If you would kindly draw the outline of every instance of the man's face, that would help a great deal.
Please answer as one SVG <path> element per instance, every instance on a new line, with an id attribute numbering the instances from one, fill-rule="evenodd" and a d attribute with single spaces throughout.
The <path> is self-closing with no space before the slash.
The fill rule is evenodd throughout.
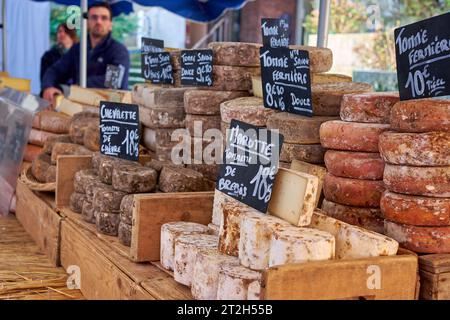
<path id="1" fill-rule="evenodd" d="M 109 10 L 105 8 L 100 7 L 91 8 L 88 13 L 88 29 L 91 36 L 98 37 L 105 37 L 112 29 L 112 23 Z"/>

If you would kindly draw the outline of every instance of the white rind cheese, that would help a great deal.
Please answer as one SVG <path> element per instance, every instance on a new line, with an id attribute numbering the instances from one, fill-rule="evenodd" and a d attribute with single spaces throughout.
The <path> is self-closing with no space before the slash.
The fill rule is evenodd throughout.
<path id="1" fill-rule="evenodd" d="M 251 270 L 242 266 L 238 266 L 228 264 L 221 266 L 219 273 L 218 281 L 217 300 L 260 300 L 261 284 L 261 272 Z"/>

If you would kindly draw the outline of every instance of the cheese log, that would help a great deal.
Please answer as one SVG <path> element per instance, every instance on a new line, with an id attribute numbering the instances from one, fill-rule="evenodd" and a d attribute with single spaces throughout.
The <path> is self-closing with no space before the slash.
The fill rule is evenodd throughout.
<path id="1" fill-rule="evenodd" d="M 269 202 L 268 210 L 270 214 L 278 217 L 297 226 L 308 226 L 315 207 L 318 190 L 318 177 L 289 169 L 279 168 L 272 189 L 272 196 Z"/>
<path id="2" fill-rule="evenodd" d="M 33 128 L 49 132 L 56 133 L 68 133 L 70 124 L 70 117 L 61 113 L 56 112 L 52 111 L 41 111 L 35 115 L 32 125 Z"/>
<path id="3" fill-rule="evenodd" d="M 191 136 L 199 137 L 203 137 L 207 130 L 212 129 L 220 130 L 220 126 L 221 120 L 220 116 L 212 115 L 198 115 L 186 114 L 186 127 L 188 131 Z"/>
<path id="4" fill-rule="evenodd" d="M 45 182 L 48 183 L 52 183 L 56 182 L 56 172 L 57 167 L 54 165 L 53 165 L 49 167 L 46 173 L 46 177 Z"/>
<path id="5" fill-rule="evenodd" d="M 220 267 L 218 279 L 217 296 L 217 300 L 260 300 L 261 288 L 261 272 L 248 269 L 242 266 L 237 266 L 233 264 L 225 263 Z"/>
<path id="6" fill-rule="evenodd" d="M 261 45 L 257 43 L 233 42 L 212 42 L 208 44 L 208 48 L 213 50 L 213 60 L 215 65 L 236 66 L 249 66 L 256 67 L 260 65 L 259 54 L 260 56 L 260 49 Z"/>
<path id="7" fill-rule="evenodd" d="M 355 225 L 379 233 L 384 233 L 384 219 L 381 215 L 380 209 L 376 208 L 367 208 L 348 206 L 339 204 L 325 199 L 322 204 L 322 210 L 329 216 L 352 225 Z"/>
<path id="8" fill-rule="evenodd" d="M 83 202 L 86 200 L 86 195 L 82 193 L 77 193 L 75 192 L 71 194 L 69 202 L 69 208 L 73 211 L 77 213 L 81 213 L 82 211 Z"/>
<path id="9" fill-rule="evenodd" d="M 369 207 L 374 208 L 379 207 L 381 196 L 385 189 L 383 181 L 378 181 L 355 179 L 337 177 L 327 172 L 324 182 L 324 195 L 326 199 L 340 204 L 359 207 Z"/>
<path id="10" fill-rule="evenodd" d="M 39 155 L 43 153 L 43 148 L 41 147 L 29 144 L 28 143 L 25 147 L 24 151 L 23 160 L 29 162 L 33 162 Z"/>
<path id="11" fill-rule="evenodd" d="M 263 127 L 266 126 L 268 120 L 271 115 L 277 113 L 277 110 L 264 107 L 263 101 L 261 98 L 253 97 L 242 97 L 221 103 L 220 108 L 220 112 L 222 121 L 229 124 L 231 121 L 233 119 L 248 123 L 255 126 L 259 126 Z"/>
<path id="12" fill-rule="evenodd" d="M 132 225 L 133 223 L 133 212 L 134 200 L 134 196 L 135 195 L 131 194 L 123 197 L 120 206 L 120 214 L 121 222 L 126 223 L 124 224 Z"/>
<path id="13" fill-rule="evenodd" d="M 88 184 L 85 186 L 86 196 L 87 201 L 92 203 L 94 200 L 95 193 L 99 190 L 107 190 L 111 191 L 113 190 L 111 186 L 103 183 L 99 181 L 93 181 L 92 183 Z"/>
<path id="14" fill-rule="evenodd" d="M 209 225 L 208 223 L 208 233 L 212 235 L 214 235 L 218 237 L 219 236 L 220 226 L 212 224 L 211 222 Z"/>
<path id="15" fill-rule="evenodd" d="M 357 94 L 370 92 L 374 90 L 370 84 L 350 82 L 342 82 L 338 83 L 334 83 L 316 84 L 311 86 L 312 96 L 313 115 L 318 116 L 339 116 L 341 103 L 344 95 L 349 94 Z"/>
<path id="16" fill-rule="evenodd" d="M 86 200 L 83 203 L 82 208 L 82 212 L 81 212 L 83 220 L 84 220 L 89 223 L 94 224 L 95 224 L 94 208 L 93 207 L 92 203 L 91 203 Z"/>
<path id="17" fill-rule="evenodd" d="M 185 119 L 186 115 L 183 107 L 177 106 L 165 106 L 139 107 L 139 114 L 140 122 L 145 126 L 149 128 L 181 128 L 185 127 Z"/>
<path id="18" fill-rule="evenodd" d="M 94 197 L 92 203 L 95 211 L 100 212 L 120 213 L 120 208 L 121 202 L 126 193 L 120 191 L 103 189 L 99 189 L 94 192 Z"/>
<path id="19" fill-rule="evenodd" d="M 176 238 L 175 242 L 174 259 L 174 280 L 184 285 L 191 286 L 192 279 L 196 256 L 199 249 L 204 248 L 217 248 L 217 237 L 212 235 L 202 234 L 193 234 L 189 235 L 182 235 Z"/>
<path id="20" fill-rule="evenodd" d="M 347 178 L 373 180 L 383 180 L 384 162 L 378 153 L 353 152 L 343 151 L 328 150 L 325 155 L 325 164 L 328 171 L 335 176 Z"/>
<path id="21" fill-rule="evenodd" d="M 80 145 L 72 143 L 67 143 L 57 142 L 59 143 L 55 143 L 52 150 L 51 161 L 52 165 L 57 163 L 57 158 L 62 155 L 92 155 L 93 152 Z"/>
<path id="22" fill-rule="evenodd" d="M 45 183 L 46 181 L 46 175 L 47 171 L 51 165 L 51 161 L 50 156 L 44 153 L 39 155 L 33 160 L 31 167 L 31 171 L 34 177 L 40 182 Z"/>
<path id="23" fill-rule="evenodd" d="M 389 124 L 389 119 L 391 110 L 395 103 L 399 102 L 399 96 L 398 92 L 372 92 L 374 93 L 352 94 L 344 95 L 341 105 L 340 114 L 341 120 L 352 122 L 375 123 Z"/>
<path id="24" fill-rule="evenodd" d="M 320 127 L 320 142 L 324 148 L 348 151 L 373 152 L 379 152 L 378 147 L 379 137 L 381 133 L 389 129 L 389 124 L 373 124 L 365 123 L 347 122 L 335 120 L 336 121 L 330 121 L 323 123 Z"/>
<path id="25" fill-rule="evenodd" d="M 216 181 L 218 176 L 220 172 L 220 164 L 190 164 L 186 166 L 188 167 L 186 168 L 194 170 L 200 173 L 206 178 L 212 181 Z"/>
<path id="26" fill-rule="evenodd" d="M 435 197 L 450 197 L 450 166 L 434 167 L 425 167 L 401 166 L 386 164 L 384 174 L 384 178 L 383 180 L 388 190 L 399 193 L 415 195 L 419 195 Z"/>
<path id="27" fill-rule="evenodd" d="M 28 142 L 31 144 L 39 146 L 44 146 L 47 139 L 52 138 L 59 136 L 59 134 L 57 134 L 40 130 L 34 129 L 32 128 L 29 135 Z"/>
<path id="28" fill-rule="evenodd" d="M 316 208 L 318 205 L 322 194 L 324 178 L 327 171 L 325 167 L 311 164 L 306 162 L 304 162 L 297 160 L 293 160 L 291 164 L 285 168 L 289 168 L 292 170 L 301 172 L 312 175 L 318 177 L 318 190 L 316 198 Z M 282 167 L 281 164 L 280 162 L 280 167 Z"/>
<path id="29" fill-rule="evenodd" d="M 96 225 L 97 231 L 103 234 L 113 236 L 117 236 L 118 234 L 118 229 L 120 221 L 120 217 L 119 214 L 115 213 L 103 212 L 97 212 L 96 215 Z"/>
<path id="30" fill-rule="evenodd" d="M 409 250 L 419 253 L 432 253 L 439 254 L 450 253 L 450 227 L 446 226 L 438 227 L 425 227 L 399 224 L 386 220 L 385 223 L 385 233 L 399 242 L 401 246 Z"/>
<path id="31" fill-rule="evenodd" d="M 437 131 L 450 132 L 450 100 L 438 99 L 421 99 L 419 100 L 414 100 L 402 101 L 396 104 L 391 111 L 390 120 L 392 130 L 403 132 L 418 133 Z"/>
<path id="32" fill-rule="evenodd" d="M 98 176 L 99 174 L 100 181 L 106 184 L 112 184 L 112 178 L 113 170 L 115 166 L 124 164 L 133 165 L 139 166 L 139 164 L 135 162 L 125 160 L 108 156 L 104 156 L 106 157 L 101 157 L 99 163 Z"/>
<path id="33" fill-rule="evenodd" d="M 156 187 L 157 181 L 158 176 L 156 171 L 150 168 L 132 164 L 130 165 L 121 165 L 117 166 L 113 169 L 112 178 L 112 185 L 114 189 L 128 193 L 142 193 L 154 191 Z"/>
<path id="34" fill-rule="evenodd" d="M 239 204 L 238 200 L 235 200 L 235 199 L 220 191 L 216 189 L 215 190 L 213 204 L 212 223 L 219 226 L 223 223 L 223 205 L 228 202 Z M 243 202 L 242 205 L 244 205 Z"/>
<path id="35" fill-rule="evenodd" d="M 241 97 L 249 96 L 247 92 L 233 91 L 222 91 L 200 90 L 187 90 L 184 95 L 184 106 L 186 114 L 207 115 L 220 115 L 220 107 L 221 103 Z"/>
<path id="36" fill-rule="evenodd" d="M 178 237 L 183 235 L 198 234 L 207 234 L 209 229 L 205 226 L 197 223 L 190 222 L 178 221 L 162 224 L 161 229 L 160 262 L 163 267 L 168 270 L 174 270 L 175 241 Z"/>
<path id="37" fill-rule="evenodd" d="M 209 186 L 206 181 L 202 174 L 193 170 L 185 168 L 170 167 L 166 166 L 161 172 L 159 180 L 159 189 L 164 192 L 186 192 L 207 191 Z"/>
<path id="38" fill-rule="evenodd" d="M 132 246 L 131 245 L 132 230 L 132 226 L 124 223 L 122 222 L 120 222 L 118 228 L 118 238 L 120 243 L 128 247 Z"/>
<path id="39" fill-rule="evenodd" d="M 311 261 L 330 260 L 335 258 L 335 240 L 333 236 L 327 232 L 308 228 L 299 228 L 291 226 L 281 226 L 271 234 L 269 263 L 269 267 L 295 263 L 303 263 Z"/>
<path id="40" fill-rule="evenodd" d="M 74 117 L 71 122 L 69 132 L 72 142 L 78 144 L 83 145 L 84 141 L 84 136 L 87 129 L 92 126 L 99 126 L 99 120 L 98 116 L 89 116 L 93 113 L 81 113 L 86 115 L 84 116 L 80 116 L 76 118 Z M 79 115 L 81 114 L 76 114 Z"/>
<path id="41" fill-rule="evenodd" d="M 92 161 L 91 159 L 92 167 L 92 168 L 97 175 L 98 175 L 99 171 L 99 168 L 101 160 L 107 158 L 111 158 L 110 156 L 104 155 L 99 152 L 94 152 L 92 155 Z"/>
<path id="42" fill-rule="evenodd" d="M 241 219 L 240 229 L 239 252 L 239 260 L 242 265 L 253 270 L 263 270 L 269 267 L 269 258 L 271 243 L 271 235 L 282 226 L 286 226 L 290 224 L 276 217 L 261 214 L 255 210 L 244 213 Z"/>
<path id="43" fill-rule="evenodd" d="M 146 107 L 161 107 L 168 106 L 182 107 L 184 102 L 184 93 L 190 88 L 163 88 L 156 86 L 149 87 L 142 88 L 142 93 L 143 105 Z"/>
<path id="44" fill-rule="evenodd" d="M 407 195 L 385 191 L 380 202 L 381 211 L 386 219 L 397 223 L 420 226 L 450 226 L 450 198 L 439 198 L 415 196 Z"/>
<path id="45" fill-rule="evenodd" d="M 354 226 L 323 214 L 324 213 L 317 209 L 313 216 L 310 228 L 313 228 L 327 232 L 335 237 L 336 245 L 336 259 L 344 259 L 348 260 L 355 259 L 359 259 L 371 257 L 396 255 L 398 250 L 399 243 L 393 239 L 369 230 Z"/>
<path id="46" fill-rule="evenodd" d="M 310 117 L 302 116 L 285 112 L 277 113 L 270 116 L 267 122 L 267 129 L 278 129 L 284 137 L 284 142 L 294 144 L 316 144 L 320 143 L 320 139 L 319 130 L 322 124 L 338 118 L 332 117 Z"/>
<path id="47" fill-rule="evenodd" d="M 85 130 L 85 132 L 83 138 L 83 145 L 88 149 L 92 151 L 99 151 L 100 149 L 100 127 L 97 125 L 89 125 Z"/>
<path id="48" fill-rule="evenodd" d="M 74 190 L 75 192 L 82 193 L 86 194 L 86 187 L 94 182 L 98 180 L 98 177 L 92 169 L 87 169 L 85 170 L 81 170 L 75 173 L 73 180 Z"/>
<path id="49" fill-rule="evenodd" d="M 191 291 L 193 298 L 197 300 L 216 300 L 217 296 L 218 282 L 220 267 L 225 264 L 234 265 L 239 266 L 239 260 L 235 257 L 229 256 L 222 254 L 215 249 L 206 248 L 204 249 L 199 249 L 196 256 L 193 271 Z"/>
<path id="50" fill-rule="evenodd" d="M 298 160 L 313 163 L 319 164 L 324 162 L 324 157 L 325 151 L 320 144 L 313 144 L 307 145 L 303 144 L 299 144 L 283 143 L 280 155 L 280 161 L 286 162 L 290 162 L 294 160 Z"/>
<path id="51" fill-rule="evenodd" d="M 53 136 L 47 138 L 46 142 L 44 143 L 43 150 L 46 154 L 51 155 L 54 144 L 60 142 L 66 143 L 70 143 L 72 142 L 69 135 L 65 134 L 60 134 Z"/>
<path id="52" fill-rule="evenodd" d="M 226 201 L 222 205 L 222 210 L 223 216 L 220 223 L 218 248 L 221 253 L 234 256 L 239 256 L 240 227 L 241 219 L 242 215 L 249 211 L 249 207 L 248 206 L 237 201 Z"/>
<path id="53" fill-rule="evenodd" d="M 384 132 L 380 136 L 379 147 L 382 158 L 387 162 L 391 164 L 419 166 L 450 166 L 450 132 L 409 133 Z"/>

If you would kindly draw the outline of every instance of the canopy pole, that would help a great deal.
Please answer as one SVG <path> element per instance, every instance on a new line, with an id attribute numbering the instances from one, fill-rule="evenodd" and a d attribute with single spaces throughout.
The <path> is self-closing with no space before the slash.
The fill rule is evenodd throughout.
<path id="1" fill-rule="evenodd" d="M 320 0 L 319 15 L 318 31 L 317 40 L 317 47 L 325 47 L 327 46 L 328 38 L 329 22 L 330 12 L 330 0 Z"/>
<path id="2" fill-rule="evenodd" d="M 80 86 L 85 88 L 87 84 L 87 18 L 88 4 L 88 0 L 81 0 L 81 19 L 80 23 L 81 25 L 80 54 Z"/>
<path id="3" fill-rule="evenodd" d="M 6 16 L 6 0 L 2 0 L 2 24 L 1 22 L 2 28 L 2 71 L 7 71 L 7 43 Z"/>

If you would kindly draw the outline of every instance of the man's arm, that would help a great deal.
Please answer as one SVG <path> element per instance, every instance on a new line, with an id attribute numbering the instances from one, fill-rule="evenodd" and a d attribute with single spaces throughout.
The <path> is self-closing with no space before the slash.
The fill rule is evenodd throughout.
<path id="1" fill-rule="evenodd" d="M 115 53 L 113 60 L 115 62 L 111 63 L 116 66 L 121 65 L 125 68 L 120 90 L 121 89 L 124 90 L 128 90 L 128 83 L 130 64 L 130 58 L 129 53 L 125 46 L 121 46 Z"/>
<path id="2" fill-rule="evenodd" d="M 61 89 L 60 86 L 61 83 L 65 83 L 71 78 L 72 74 L 72 69 L 75 63 L 75 56 L 74 47 L 73 47 L 64 55 L 45 72 L 42 82 L 41 87 L 43 91 L 48 88 L 57 88 Z"/>

